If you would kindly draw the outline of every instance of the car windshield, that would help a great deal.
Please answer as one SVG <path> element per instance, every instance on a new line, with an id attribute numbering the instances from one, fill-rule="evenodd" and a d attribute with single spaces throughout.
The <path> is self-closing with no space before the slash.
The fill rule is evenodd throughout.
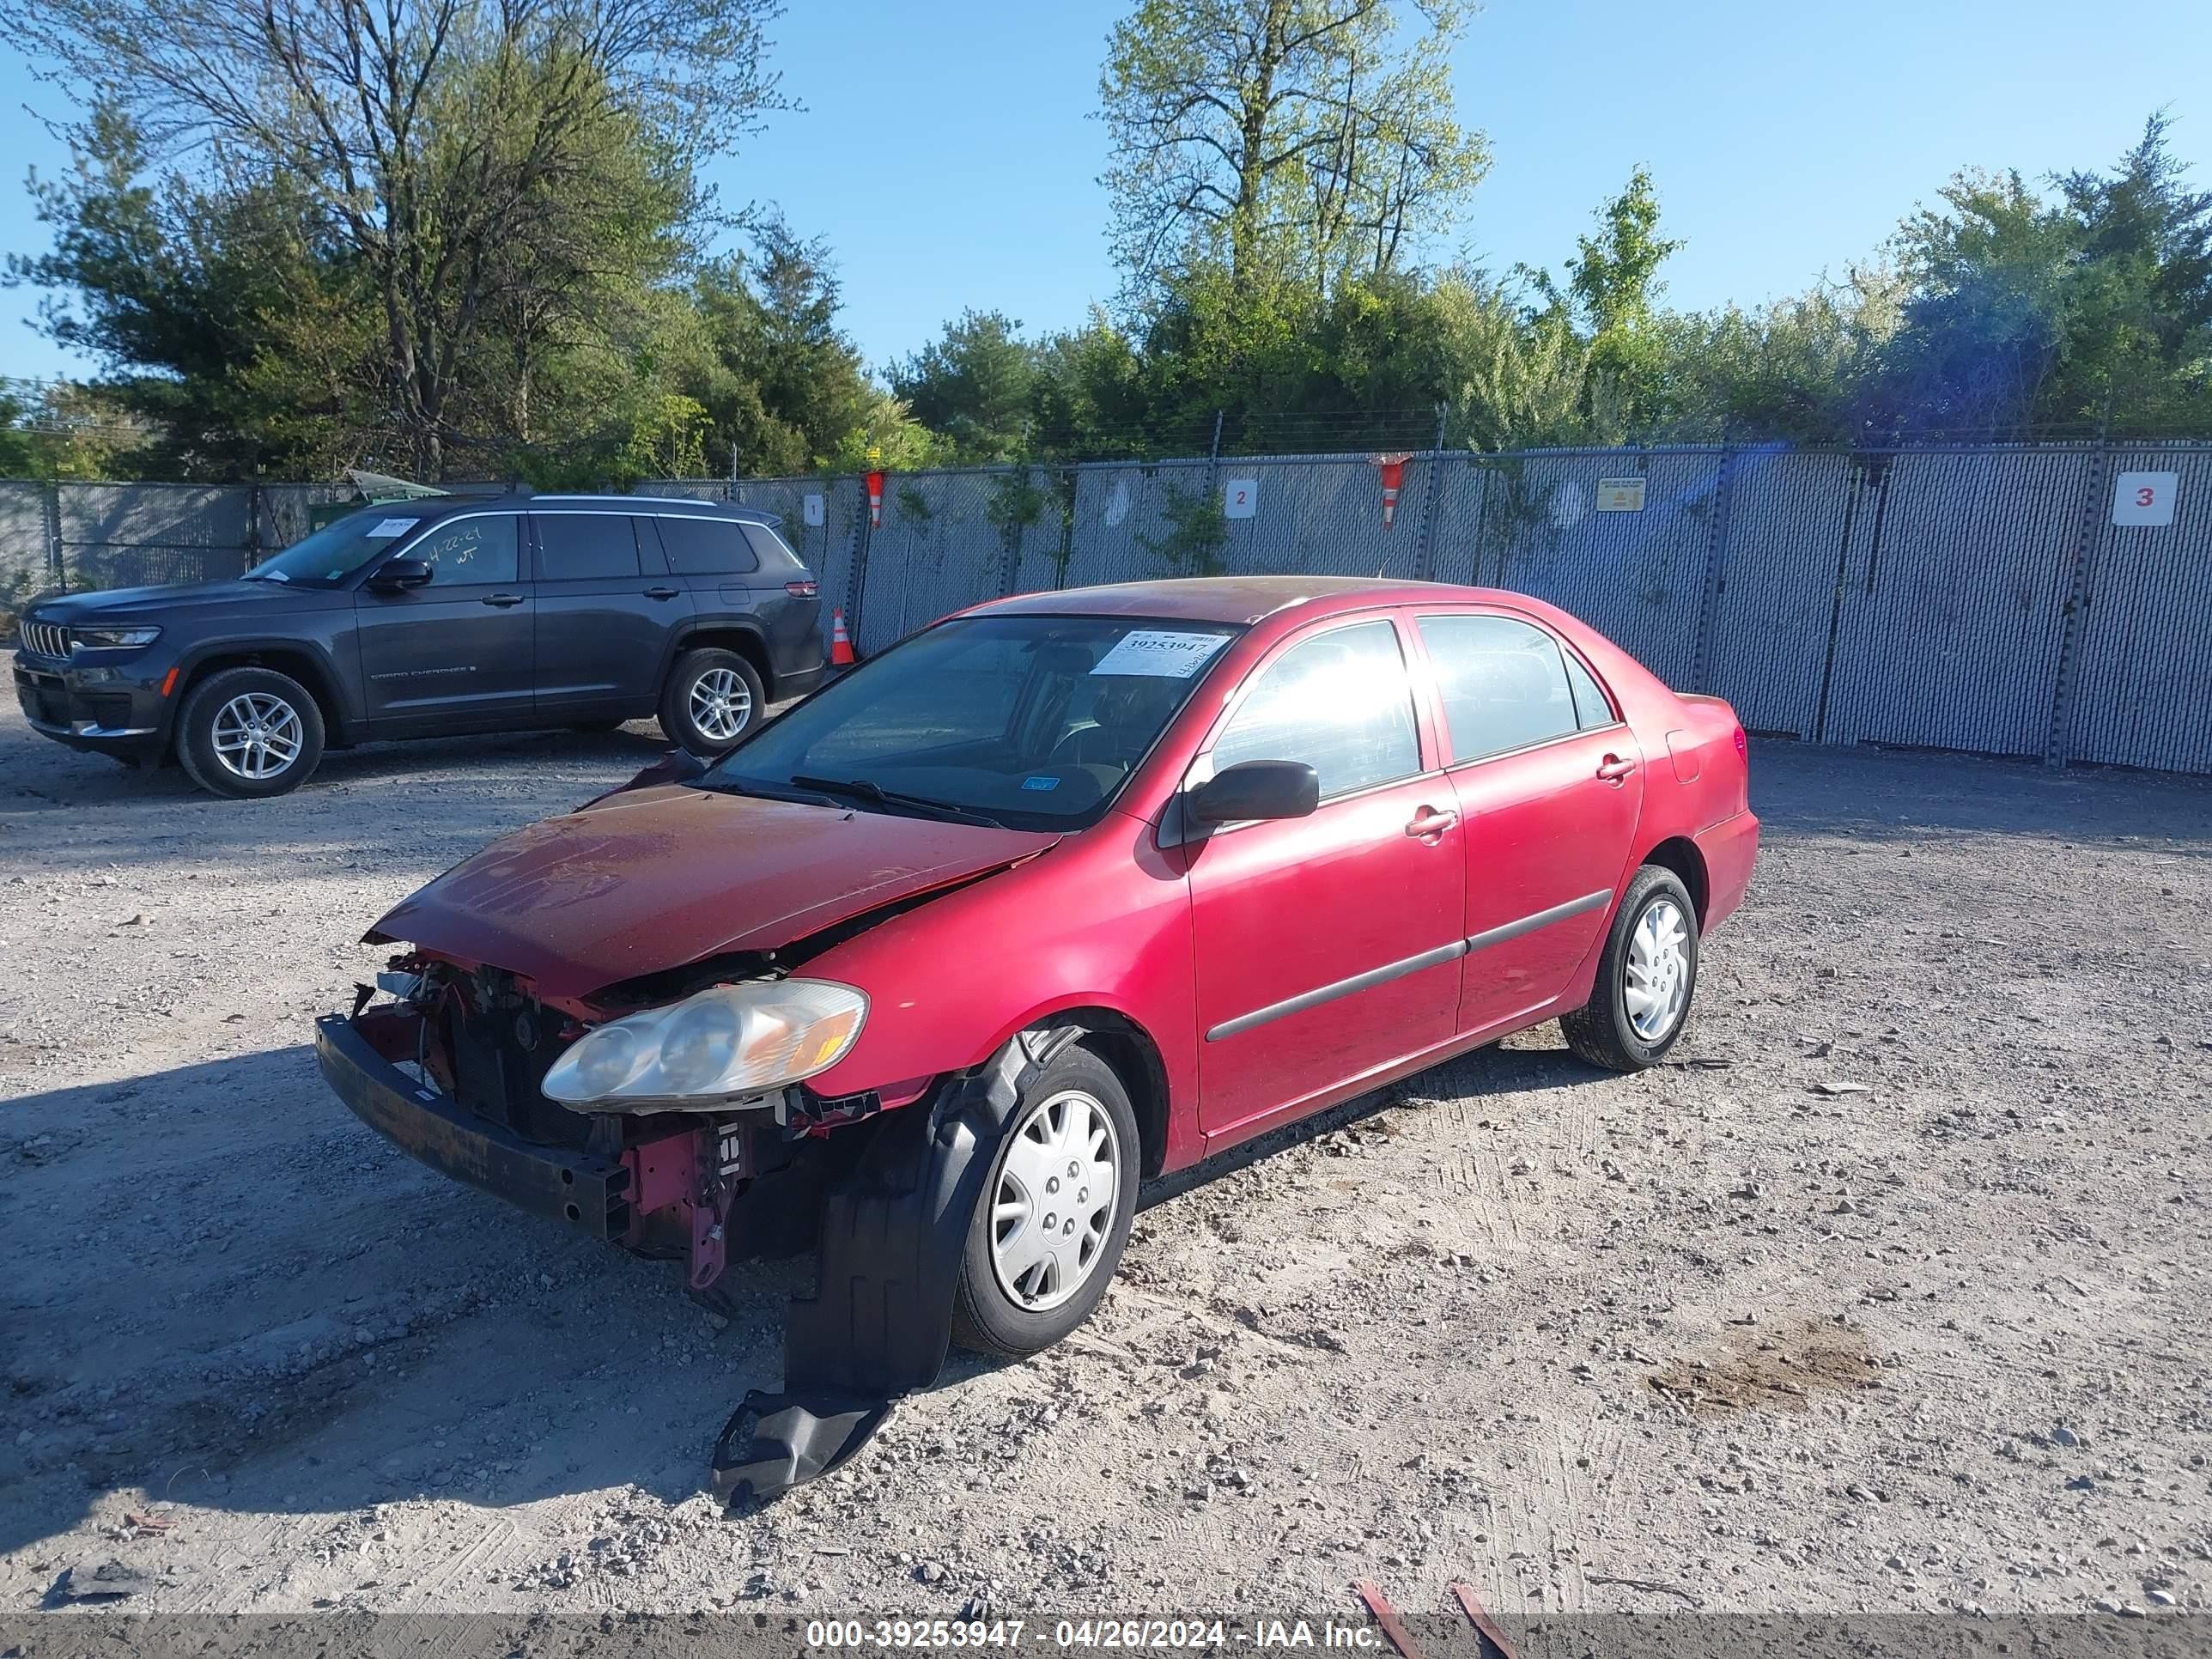
<path id="1" fill-rule="evenodd" d="M 731 752 L 699 781 L 705 787 L 824 799 L 864 810 L 963 817 L 1019 829 L 1072 830 L 1097 820 L 1152 745 L 1236 630 L 1123 617 L 1019 616 L 969 617 L 931 629 L 823 690 Z"/>
<path id="2" fill-rule="evenodd" d="M 420 511 L 410 513 L 405 503 L 394 503 L 349 514 L 313 532 L 283 552 L 258 564 L 248 574 L 251 579 L 330 587 L 342 582 L 422 522 Z"/>

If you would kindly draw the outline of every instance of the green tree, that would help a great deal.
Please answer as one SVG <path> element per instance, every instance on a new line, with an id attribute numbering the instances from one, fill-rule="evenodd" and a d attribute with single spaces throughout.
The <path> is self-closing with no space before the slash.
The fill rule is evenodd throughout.
<path id="1" fill-rule="evenodd" d="M 1382 0 L 1142 0 L 1113 30 L 1098 90 L 1115 158 L 1101 179 L 1112 196 L 1114 245 L 1135 295 L 1148 295 L 1175 272 L 1211 261 L 1224 264 L 1240 295 L 1270 276 L 1289 276 L 1319 291 L 1356 272 L 1389 270 L 1454 218 L 1488 164 L 1486 140 L 1456 123 L 1449 69 L 1449 52 L 1464 27 L 1464 12 L 1455 0 L 1401 6 Z"/>
<path id="2" fill-rule="evenodd" d="M 1032 401 L 1038 378 L 1037 350 L 1018 339 L 1019 323 L 1000 313 L 970 310 L 945 325 L 941 337 L 892 369 L 890 378 L 892 392 L 907 404 L 915 416 L 946 442 L 953 456 L 964 465 L 1002 461 L 1026 453 L 1035 414 Z"/>
<path id="3" fill-rule="evenodd" d="M 1595 418 L 1602 398 L 1617 398 L 1628 434 L 1652 432 L 1662 418 L 1662 346 L 1654 325 L 1661 291 L 1658 270 L 1682 243 L 1660 236 L 1657 195 L 1648 169 L 1638 166 L 1621 192 L 1598 209 L 1599 234 L 1577 238 L 1577 256 L 1569 267 L 1567 295 L 1587 329 L 1589 345 L 1584 412 Z"/>
<path id="4" fill-rule="evenodd" d="M 643 176 L 693 215 L 703 209 L 690 184 L 694 161 L 739 138 L 781 101 L 763 62 L 762 28 L 774 0 L 577 0 L 555 7 L 471 0 L 160 0 L 120 9 L 104 0 L 0 0 L 0 36 L 92 101 L 94 114 L 76 130 L 79 149 L 96 154 L 102 112 L 118 112 L 177 178 L 219 196 L 243 177 L 276 182 L 308 204 L 317 221 L 312 238 L 341 250 L 380 331 L 375 392 L 420 477 L 441 475 L 449 441 L 467 434 L 465 404 L 487 363 L 487 338 L 556 341 L 586 322 L 604 334 L 586 296 L 608 282 L 607 261 L 629 254 L 617 282 L 651 281 L 665 269 L 667 228 L 640 229 L 628 191 Z"/>
<path id="5" fill-rule="evenodd" d="M 842 298 L 835 267 L 822 240 L 799 237 L 773 216 L 758 227 L 752 257 L 709 263 L 693 286 L 701 338 L 679 378 L 710 415 L 705 442 L 717 463 L 751 475 L 792 475 L 823 464 L 850 435 L 882 416 L 881 393 L 869 381 L 857 349 L 836 323 Z"/>

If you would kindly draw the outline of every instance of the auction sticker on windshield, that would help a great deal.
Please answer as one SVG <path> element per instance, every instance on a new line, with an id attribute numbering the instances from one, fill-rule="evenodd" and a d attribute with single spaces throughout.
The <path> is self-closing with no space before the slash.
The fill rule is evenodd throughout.
<path id="1" fill-rule="evenodd" d="M 1108 675 L 1188 678 L 1200 669 L 1226 641 L 1226 635 L 1182 631 L 1139 631 L 1127 635 L 1089 671 L 1094 676 Z"/>
<path id="2" fill-rule="evenodd" d="M 403 535 L 414 527 L 418 521 L 410 518 L 387 518 L 379 522 L 366 533 L 369 538 L 393 538 Z"/>

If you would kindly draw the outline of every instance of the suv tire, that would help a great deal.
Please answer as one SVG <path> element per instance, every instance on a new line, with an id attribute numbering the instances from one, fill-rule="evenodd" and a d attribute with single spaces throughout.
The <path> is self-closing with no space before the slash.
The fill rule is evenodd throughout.
<path id="1" fill-rule="evenodd" d="M 671 741 L 694 754 L 711 758 L 727 751 L 757 725 L 764 714 L 766 695 L 757 672 L 738 653 L 716 647 L 684 651 L 678 659 L 662 694 L 658 714 L 659 723 Z"/>
<path id="2" fill-rule="evenodd" d="M 264 799 L 288 793 L 315 771 L 325 746 L 325 726 L 319 705 L 304 686 L 284 674 L 266 668 L 244 667 L 221 671 L 196 684 L 186 696 L 179 714 L 175 750 L 180 765 L 193 782 L 208 793 L 231 799 Z"/>

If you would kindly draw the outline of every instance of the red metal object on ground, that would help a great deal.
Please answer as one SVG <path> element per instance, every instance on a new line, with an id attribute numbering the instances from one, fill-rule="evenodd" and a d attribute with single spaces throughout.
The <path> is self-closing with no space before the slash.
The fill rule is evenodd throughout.
<path id="1" fill-rule="evenodd" d="M 1353 1587 L 1387 1638 L 1404 1659 L 1422 1659 L 1421 1652 L 1410 1633 L 1407 1632 L 1392 1606 L 1377 1586 L 1367 1580 L 1356 1581 Z"/>
<path id="2" fill-rule="evenodd" d="M 1516 1650 L 1479 1601 L 1471 1588 L 1462 1583 L 1454 1582 L 1450 1587 L 1462 1608 L 1485 1643 L 1494 1650 L 1498 1659 L 1518 1659 Z"/>

